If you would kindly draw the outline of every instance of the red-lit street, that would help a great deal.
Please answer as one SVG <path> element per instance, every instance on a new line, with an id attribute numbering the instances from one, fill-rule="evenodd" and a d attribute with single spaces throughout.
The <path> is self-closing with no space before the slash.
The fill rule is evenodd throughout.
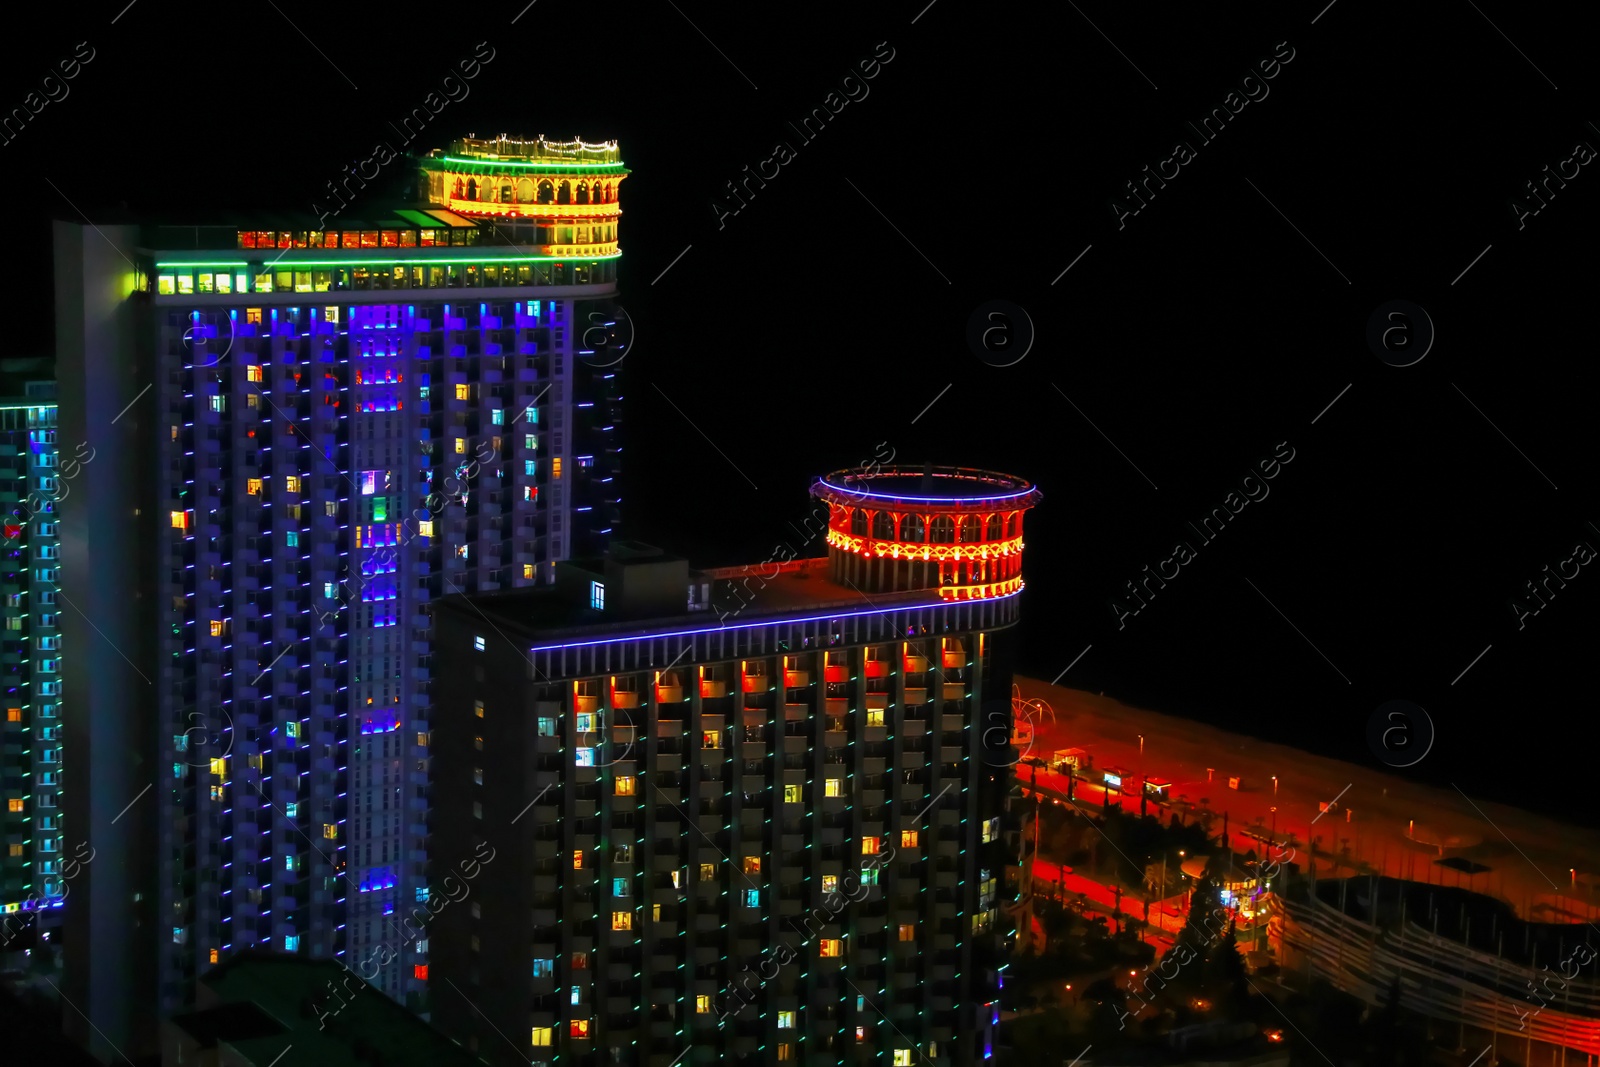
<path id="1" fill-rule="evenodd" d="M 1021 676 L 1016 679 L 1025 700 L 1042 699 L 1055 714 L 1034 714 L 1033 744 L 1019 748 L 1021 758 L 1050 760 L 1057 749 L 1082 748 L 1094 760 L 1090 780 L 1077 780 L 1075 799 L 1090 811 L 1102 804 L 1104 770 L 1124 770 L 1127 795 L 1112 789 L 1108 800 L 1137 815 L 1143 780 L 1167 780 L 1168 804 L 1148 803 L 1148 811 L 1163 818 L 1207 808 L 1218 814 L 1213 831 L 1220 834 L 1224 812 L 1234 850 L 1265 852 L 1265 842 L 1244 835 L 1253 830 L 1282 839 L 1292 835 L 1283 857 L 1304 867 L 1312 861 L 1311 842 L 1318 872 L 1349 874 L 1358 870 L 1470 888 L 1504 899 L 1523 917 L 1546 922 L 1582 922 L 1600 918 L 1594 886 L 1600 866 L 1600 834 L 1447 790 L 1416 784 L 1395 773 L 1344 763 L 1127 705 Z M 1066 776 L 1037 768 L 1038 786 L 1066 792 Z M 1488 869 L 1472 875 L 1437 863 L 1441 858 L 1471 861 Z M 1017 777 L 1026 786 L 1036 770 L 1019 764 Z"/>

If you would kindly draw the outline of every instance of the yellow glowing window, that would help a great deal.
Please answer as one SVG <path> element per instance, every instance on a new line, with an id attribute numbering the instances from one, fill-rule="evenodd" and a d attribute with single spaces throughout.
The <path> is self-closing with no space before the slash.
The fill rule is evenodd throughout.
<path id="1" fill-rule="evenodd" d="M 219 950 L 215 948 L 209 949 L 209 963 L 216 964 L 219 962 Z"/>
<path id="2" fill-rule="evenodd" d="M 462 383 L 455 384 L 455 396 L 457 400 L 465 400 L 469 399 L 469 385 Z"/>
<path id="3" fill-rule="evenodd" d="M 778 1028 L 783 1029 L 794 1029 L 794 1011 L 780 1011 L 778 1014 Z"/>
<path id="4" fill-rule="evenodd" d="M 191 294 L 194 290 L 194 280 L 191 274 L 186 273 L 177 276 L 178 286 L 178 292 L 181 294 Z"/>
<path id="5" fill-rule="evenodd" d="M 719 730 L 708 730 L 703 732 L 703 748 L 708 750 L 721 748 L 721 735 Z"/>
<path id="6" fill-rule="evenodd" d="M 793 1060 L 794 1045 L 790 1043 L 782 1043 L 778 1045 L 778 1055 L 777 1057 L 780 1062 Z"/>
<path id="7" fill-rule="evenodd" d="M 340 308 L 336 306 L 329 306 L 324 308 L 324 317 L 326 321 L 336 323 L 340 321 Z"/>
<path id="8" fill-rule="evenodd" d="M 222 620 L 210 620 L 210 634 L 214 637 L 220 637 L 223 633 L 224 625 Z"/>
<path id="9" fill-rule="evenodd" d="M 882 709 L 869 709 L 867 712 L 867 725 L 872 726 L 885 726 L 885 711 Z"/>
<path id="10" fill-rule="evenodd" d="M 263 368 L 259 365 L 247 365 L 247 380 L 251 382 L 258 383 L 263 382 Z"/>
<path id="11" fill-rule="evenodd" d="M 22 709 L 19 707 L 12 707 L 7 709 L 7 722 L 20 722 L 22 718 Z"/>
<path id="12" fill-rule="evenodd" d="M 418 535 L 423 537 L 432 538 L 434 535 L 434 524 L 432 520 L 423 520 L 418 522 Z"/>
<path id="13" fill-rule="evenodd" d="M 217 776 L 226 776 L 226 757 L 218 757 L 210 760 L 210 773 Z"/>
<path id="14" fill-rule="evenodd" d="M 536 1047 L 552 1047 L 554 1027 L 534 1027 L 532 1031 L 531 1044 Z"/>
<path id="15" fill-rule="evenodd" d="M 484 705 L 482 700 L 474 700 L 474 707 L 475 717 L 482 718 L 484 717 Z"/>
<path id="16" fill-rule="evenodd" d="M 862 854 L 877 854 L 880 849 L 880 838 L 873 836 L 864 838 L 862 844 Z"/>
<path id="17" fill-rule="evenodd" d="M 246 308 L 246 322 L 252 324 L 260 324 L 262 321 L 262 308 Z"/>
<path id="18" fill-rule="evenodd" d="M 175 275 L 158 275 L 158 293 L 161 295 L 172 295 L 175 291 Z"/>
<path id="19" fill-rule="evenodd" d="M 338 829 L 337 824 L 328 823 L 323 825 L 323 834 L 325 839 L 337 839 L 338 835 Z"/>
<path id="20" fill-rule="evenodd" d="M 919 832 L 915 830 L 906 830 L 902 832 L 902 847 L 907 848 L 915 848 L 919 847 Z"/>
<path id="21" fill-rule="evenodd" d="M 273 279 L 270 273 L 256 275 L 253 292 L 264 293 L 269 293 L 273 291 Z"/>
<path id="22" fill-rule="evenodd" d="M 838 883 L 838 875 L 824 875 L 822 878 L 822 887 L 824 895 L 829 895 L 837 893 Z"/>
<path id="23" fill-rule="evenodd" d="M 262 478 L 250 478 L 247 483 L 247 493 L 250 495 L 258 495 L 262 492 L 263 482 Z"/>
<path id="24" fill-rule="evenodd" d="M 19 857 L 23 855 L 24 846 L 19 843 L 14 843 L 9 846 L 8 852 L 11 857 Z"/>
<path id="25" fill-rule="evenodd" d="M 171 511 L 171 524 L 173 528 L 183 529 L 187 529 L 187 514 L 183 511 Z"/>
<path id="26" fill-rule="evenodd" d="M 632 929 L 632 923 L 633 913 L 630 911 L 614 911 L 612 918 L 612 929 L 616 931 L 626 931 Z"/>
<path id="27" fill-rule="evenodd" d="M 615 783 L 615 794 L 619 796 L 630 796 L 635 795 L 635 778 L 631 776 L 617 776 Z"/>
<path id="28" fill-rule="evenodd" d="M 247 407 L 252 409 L 259 408 L 259 396 L 254 393 L 249 393 L 246 398 L 246 403 Z"/>
<path id="29" fill-rule="evenodd" d="M 573 869 L 578 870 L 583 869 L 584 863 L 584 854 L 582 850 L 576 850 L 573 855 Z"/>
<path id="30" fill-rule="evenodd" d="M 465 454 L 466 450 L 466 440 L 461 438 L 456 438 L 454 444 L 454 448 L 456 455 Z"/>
<path id="31" fill-rule="evenodd" d="M 526 579 L 530 579 L 534 578 L 534 571 L 535 565 L 531 563 L 525 563 L 523 566 L 523 577 Z"/>
<path id="32" fill-rule="evenodd" d="M 786 784 L 784 787 L 784 803 L 800 803 L 802 800 L 802 793 L 803 787 L 799 784 Z"/>
<path id="33" fill-rule="evenodd" d="M 416 735 L 418 746 L 425 747 L 429 745 L 429 733 L 419 731 Z"/>
<path id="34" fill-rule="evenodd" d="M 24 802 L 21 798 L 12 798 L 8 800 L 8 808 L 10 812 L 15 813 L 23 812 Z"/>
<path id="35" fill-rule="evenodd" d="M 232 275 L 225 273 L 220 273 L 215 276 L 216 290 L 219 293 L 227 294 L 232 292 Z"/>
<path id="36" fill-rule="evenodd" d="M 560 480 L 562 472 L 562 460 L 559 456 L 551 459 L 551 478 Z"/>
<path id="37" fill-rule="evenodd" d="M 210 273 L 202 273 L 198 275 L 198 291 L 201 293 L 210 293 L 214 291 L 213 280 L 213 275 Z"/>
<path id="38" fill-rule="evenodd" d="M 659 902 L 653 905 L 652 919 L 657 922 L 661 921 L 662 906 Z"/>
<path id="39" fill-rule="evenodd" d="M 913 1061 L 912 1056 L 913 1050 L 909 1048 L 898 1048 L 893 1051 L 893 1063 L 894 1067 L 912 1067 Z"/>
<path id="40" fill-rule="evenodd" d="M 826 780 L 825 785 L 825 797 L 843 797 L 843 779 L 831 778 Z"/>
<path id="41" fill-rule="evenodd" d="M 715 876 L 715 864 L 711 863 L 704 863 L 700 865 L 700 881 L 707 882 L 714 880 Z"/>
<path id="42" fill-rule="evenodd" d="M 914 940 L 914 924 L 901 924 L 898 928 L 898 940 L 901 942 L 910 942 Z"/>
<path id="43" fill-rule="evenodd" d="M 761 870 L 761 857 L 748 856 L 743 858 L 743 870 L 745 874 L 759 874 Z"/>
<path id="44" fill-rule="evenodd" d="M 710 995 L 702 994 L 696 996 L 696 1010 L 698 1014 L 709 1014 L 712 1010 L 712 998 Z"/>
<path id="45" fill-rule="evenodd" d="M 301 481 L 299 476 L 287 475 L 285 479 L 286 490 L 291 493 L 299 493 L 301 490 Z"/>
<path id="46" fill-rule="evenodd" d="M 822 957 L 827 958 L 833 958 L 842 956 L 842 939 L 822 939 L 820 943 L 821 947 L 820 952 Z"/>

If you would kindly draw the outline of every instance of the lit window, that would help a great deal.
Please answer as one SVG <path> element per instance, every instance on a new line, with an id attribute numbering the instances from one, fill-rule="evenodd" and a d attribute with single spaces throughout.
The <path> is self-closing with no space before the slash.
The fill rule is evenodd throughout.
<path id="1" fill-rule="evenodd" d="M 584 868 L 584 854 L 582 850 L 576 850 L 573 855 L 573 869 L 580 870 Z"/>
<path id="2" fill-rule="evenodd" d="M 524 464 L 524 472 L 526 477 L 534 477 L 536 474 L 536 461 L 532 459 L 525 459 Z"/>
<path id="3" fill-rule="evenodd" d="M 209 963 L 216 964 L 219 962 L 219 950 L 215 948 L 209 949 Z"/>
<path id="4" fill-rule="evenodd" d="M 186 529 L 188 524 L 187 516 L 187 512 L 183 511 L 173 511 L 170 513 L 171 519 L 171 527 L 179 529 Z"/>
<path id="5" fill-rule="evenodd" d="M 996 817 L 983 822 L 982 842 L 989 843 L 998 839 L 1000 835 L 999 823 L 1000 819 Z"/>
<path id="6" fill-rule="evenodd" d="M 825 797 L 843 797 L 843 779 L 831 778 L 826 780 L 825 785 Z"/>
<path id="7" fill-rule="evenodd" d="M 474 700 L 474 709 L 475 717 L 480 718 L 484 718 L 484 703 L 480 700 Z"/>
<path id="8" fill-rule="evenodd" d="M 618 877 L 613 879 L 613 895 L 617 897 L 627 897 L 631 896 L 631 881 L 626 877 Z"/>
<path id="9" fill-rule="evenodd" d="M 534 564 L 530 563 L 525 563 L 523 566 L 523 579 L 534 579 Z"/>
<path id="10" fill-rule="evenodd" d="M 551 737 L 557 736 L 557 719 L 553 717 L 541 717 L 538 719 L 537 730 L 538 736 Z"/>
<path id="11" fill-rule="evenodd" d="M 535 434 L 525 434 L 525 448 L 529 450 L 537 450 L 537 439 Z"/>
<path id="12" fill-rule="evenodd" d="M 491 415 L 491 421 L 493 425 L 504 425 L 504 409 L 497 408 L 492 410 Z"/>
<path id="13" fill-rule="evenodd" d="M 469 386 L 466 384 L 455 384 L 455 399 L 464 401 L 469 399 Z"/>
<path id="14" fill-rule="evenodd" d="M 595 749 L 592 747 L 581 747 L 576 749 L 575 756 L 575 766 L 584 767 L 595 767 Z"/>
<path id="15" fill-rule="evenodd" d="M 589 957 L 587 952 L 578 951 L 572 953 L 572 969 L 577 970 L 583 970 L 588 969 L 589 961 Z"/>
<path id="16" fill-rule="evenodd" d="M 880 846 L 880 838 L 875 836 L 864 837 L 862 844 L 862 855 L 878 854 Z"/>
<path id="17" fill-rule="evenodd" d="M 715 876 L 715 864 L 711 863 L 702 863 L 699 868 L 700 872 L 700 882 L 706 882 L 714 881 Z"/>
<path id="18" fill-rule="evenodd" d="M 794 1044 L 789 1043 L 782 1043 L 778 1045 L 778 1055 L 777 1057 L 779 1061 L 790 1061 L 793 1057 Z"/>
<path id="19" fill-rule="evenodd" d="M 24 801 L 20 798 L 10 798 L 8 801 L 8 810 L 12 813 L 19 813 L 23 811 L 24 807 Z"/>
<path id="20" fill-rule="evenodd" d="M 586 1038 L 589 1036 L 590 1020 L 573 1020 L 570 1025 L 570 1036 L 574 1038 Z"/>
<path id="21" fill-rule="evenodd" d="M 867 714 L 867 725 L 872 726 L 885 726 L 885 712 L 881 709 L 868 709 Z"/>
<path id="22" fill-rule="evenodd" d="M 552 479 L 560 479 L 562 470 L 562 460 L 559 456 L 551 459 L 551 475 Z"/>
<path id="23" fill-rule="evenodd" d="M 661 921 L 662 907 L 661 903 L 655 903 L 653 906 L 652 919 L 657 922 Z"/>
<path id="24" fill-rule="evenodd" d="M 914 924 L 901 924 L 898 928 L 898 940 L 901 942 L 912 942 L 914 939 Z"/>
<path id="25" fill-rule="evenodd" d="M 286 534 L 286 543 L 287 547 L 298 547 L 299 543 L 299 533 L 296 531 L 288 531 Z"/>
<path id="26" fill-rule="evenodd" d="M 915 830 L 906 830 L 902 832 L 902 847 L 907 848 L 915 848 L 919 847 L 919 832 Z"/>
<path id="27" fill-rule="evenodd" d="M 474 648 L 478 651 L 484 651 L 486 647 L 486 639 L 482 636 L 475 636 L 474 641 Z"/>
<path id="28" fill-rule="evenodd" d="M 260 324 L 262 321 L 262 309 L 258 307 L 256 308 L 246 308 L 246 322 L 249 324 Z"/>
<path id="29" fill-rule="evenodd" d="M 866 1041 L 867 1029 L 865 1026 L 858 1026 L 856 1029 L 856 1036 L 858 1041 Z"/>
<path id="30" fill-rule="evenodd" d="M 635 778 L 632 776 L 617 776 L 615 786 L 615 794 L 621 796 L 630 796 L 635 795 Z"/>
<path id="31" fill-rule="evenodd" d="M 285 479 L 285 487 L 288 493 L 299 493 L 301 490 L 301 481 L 299 476 L 289 475 Z"/>
<path id="32" fill-rule="evenodd" d="M 582 987 L 575 985 L 571 987 L 570 996 L 570 1003 L 574 1006 L 580 1005 L 582 1001 Z"/>
<path id="33" fill-rule="evenodd" d="M 914 1050 L 907 1048 L 896 1048 L 893 1053 L 893 1063 L 894 1067 L 909 1067 L 913 1064 L 912 1055 Z"/>
<path id="34" fill-rule="evenodd" d="M 422 520 L 418 522 L 418 535 L 422 537 L 431 538 L 434 536 L 434 524 L 432 520 Z"/>
<path id="35" fill-rule="evenodd" d="M 761 870 L 761 858 L 754 856 L 748 856 L 743 858 L 743 870 L 745 874 L 759 874 Z"/>
<path id="36" fill-rule="evenodd" d="M 751 908 L 760 908 L 760 894 L 759 889 L 748 889 L 744 891 L 745 901 L 745 906 Z"/>
<path id="37" fill-rule="evenodd" d="M 703 732 L 703 748 L 708 750 L 721 748 L 721 733 L 717 730 L 708 730 Z"/>
<path id="38" fill-rule="evenodd" d="M 860 881 L 862 885 L 868 885 L 875 886 L 879 884 L 879 878 L 880 868 L 875 865 L 867 865 L 862 867 Z"/>
<path id="39" fill-rule="evenodd" d="M 263 381 L 263 368 L 259 365 L 248 365 L 246 369 L 247 371 L 247 380 L 254 383 L 259 383 Z"/>
<path id="40" fill-rule="evenodd" d="M 212 637 L 220 637 L 223 633 L 224 625 L 221 620 L 210 620 L 210 633 Z"/>
<path id="41" fill-rule="evenodd" d="M 822 878 L 822 889 L 825 896 L 836 894 L 838 887 L 838 875 L 824 875 Z"/>
<path id="42" fill-rule="evenodd" d="M 9 846 L 8 852 L 11 857 L 19 857 L 23 855 L 24 848 L 22 844 L 18 843 L 14 843 Z"/>
<path id="43" fill-rule="evenodd" d="M 799 784 L 786 784 L 784 787 L 784 803 L 801 803 L 803 787 Z"/>
<path id="44" fill-rule="evenodd" d="M 209 769 L 211 774 L 219 776 L 226 776 L 226 757 L 218 757 L 210 760 Z"/>
<path id="45" fill-rule="evenodd" d="M 598 610 L 603 610 L 605 606 L 605 587 L 603 583 L 599 582 L 590 582 L 590 591 L 591 607 Z"/>
<path id="46" fill-rule="evenodd" d="M 337 839 L 338 835 L 338 829 L 337 824 L 327 823 L 323 827 L 323 833 L 324 839 Z"/>
<path id="47" fill-rule="evenodd" d="M 250 495 L 261 495 L 263 482 L 261 478 L 250 478 L 247 483 L 247 493 Z"/>
<path id="48" fill-rule="evenodd" d="M 612 929 L 615 931 L 626 931 L 632 929 L 632 919 L 633 915 L 631 911 L 614 911 L 612 919 Z"/>
<path id="49" fill-rule="evenodd" d="M 827 958 L 838 957 L 842 955 L 842 940 L 838 939 L 822 939 L 820 943 L 821 947 L 820 952 L 822 957 Z"/>
<path id="50" fill-rule="evenodd" d="M 778 1014 L 778 1028 L 783 1029 L 790 1029 L 794 1028 L 794 1011 L 780 1011 Z"/>
<path id="51" fill-rule="evenodd" d="M 209 407 L 214 412 L 225 412 L 227 409 L 227 397 L 222 395 L 214 395 L 210 397 Z"/>
<path id="52" fill-rule="evenodd" d="M 532 1029 L 532 1045 L 536 1047 L 550 1047 L 553 1043 L 553 1027 L 536 1027 Z"/>
<path id="53" fill-rule="evenodd" d="M 465 439 L 459 438 L 454 439 L 454 450 L 457 455 L 465 454 L 466 450 L 466 443 Z"/>
<path id="54" fill-rule="evenodd" d="M 340 308 L 337 306 L 329 306 L 324 308 L 324 317 L 326 321 L 336 323 L 340 321 Z"/>
<path id="55" fill-rule="evenodd" d="M 551 977 L 553 974 L 554 960 L 549 958 L 535 959 L 532 966 L 532 976 L 536 978 L 545 977 Z"/>
<path id="56" fill-rule="evenodd" d="M 191 274 L 186 273 L 177 276 L 178 290 L 179 294 L 191 294 L 194 290 L 194 280 Z"/>
<path id="57" fill-rule="evenodd" d="M 698 1014 L 708 1014 L 712 1012 L 712 996 L 705 994 L 701 994 L 696 996 L 696 1010 Z"/>
<path id="58" fill-rule="evenodd" d="M 158 276 L 158 295 L 172 295 L 175 291 L 175 276 L 168 274 Z"/>

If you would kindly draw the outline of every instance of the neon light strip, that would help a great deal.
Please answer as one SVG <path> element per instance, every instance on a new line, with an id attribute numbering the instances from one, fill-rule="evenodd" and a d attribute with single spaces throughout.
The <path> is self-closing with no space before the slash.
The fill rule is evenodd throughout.
<path id="1" fill-rule="evenodd" d="M 983 559 L 1003 557 L 1022 552 L 1023 543 L 1020 536 L 1008 540 L 985 543 L 933 544 L 921 544 L 875 541 L 870 542 L 865 538 L 830 529 L 827 538 L 828 545 L 860 554 L 873 554 L 883 557 L 947 561 L 958 559 Z"/>
<path id="2" fill-rule="evenodd" d="M 946 586 L 938 588 L 941 595 L 946 601 L 996 599 L 1014 595 L 1021 591 L 1023 583 L 1020 576 L 1003 582 L 963 586 Z M 998 592 L 985 592 L 985 590 L 995 590 Z"/>
<path id="3" fill-rule="evenodd" d="M 560 170 L 592 169 L 601 168 L 621 168 L 625 165 L 621 161 L 615 162 L 576 163 L 527 163 L 502 160 L 472 159 L 446 156 L 441 158 L 445 162 L 492 168 L 499 167 L 507 167 L 519 169 L 550 168 Z"/>
<path id="4" fill-rule="evenodd" d="M 442 258 L 426 257 L 387 259 L 272 261 L 263 262 L 260 266 L 291 270 L 302 267 L 331 267 L 377 265 L 400 266 L 422 266 L 434 264 L 484 264 L 507 263 L 560 262 L 620 258 L 621 250 L 613 253 L 554 256 Z M 156 269 L 214 267 L 249 267 L 250 261 L 169 262 L 156 262 Z"/>
<path id="5" fill-rule="evenodd" d="M 529 649 L 530 653 L 617 643 L 628 641 L 649 640 L 724 631 L 749 629 L 818 621 L 827 621 L 871 615 L 879 615 L 898 610 L 909 610 L 922 607 L 940 606 L 940 602 L 928 602 L 924 601 L 899 604 L 884 608 L 797 618 L 786 618 L 734 626 L 710 626 L 687 630 L 662 633 L 647 633 L 625 634 L 597 640 L 536 647 Z M 1018 587 L 1015 591 L 991 599 L 999 599 L 1020 593 L 1021 578 L 1011 580 L 1017 583 Z"/>
<path id="6" fill-rule="evenodd" d="M 914 501 L 935 503 L 956 504 L 984 503 L 991 501 L 1011 500 L 1032 495 L 1036 490 L 1031 487 L 1015 493 L 991 496 L 971 497 L 931 497 L 869 492 L 865 490 L 843 488 L 819 479 L 818 485 L 844 495 L 852 497 L 880 499 L 894 501 Z"/>

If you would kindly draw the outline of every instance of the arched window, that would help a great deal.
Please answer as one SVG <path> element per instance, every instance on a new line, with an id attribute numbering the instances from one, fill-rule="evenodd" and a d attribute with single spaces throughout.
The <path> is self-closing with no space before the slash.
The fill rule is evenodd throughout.
<path id="1" fill-rule="evenodd" d="M 587 204 L 590 202 L 589 191 L 589 185 L 579 181 L 576 192 L 577 198 L 576 202 L 579 204 Z"/>
<path id="2" fill-rule="evenodd" d="M 865 536 L 867 532 L 867 521 L 866 512 L 861 509 L 852 509 L 850 513 L 849 531 L 853 536 Z"/>
<path id="3" fill-rule="evenodd" d="M 475 179 L 469 178 L 466 184 L 466 199 L 474 201 L 478 199 L 478 187 Z"/>
<path id="4" fill-rule="evenodd" d="M 604 188 L 601 182 L 596 180 L 593 185 L 591 193 L 591 203 L 599 203 L 603 202 L 604 196 Z"/>
<path id="5" fill-rule="evenodd" d="M 996 541 L 1000 540 L 1004 537 L 1002 516 L 996 514 L 988 517 L 987 522 L 987 535 L 986 539 L 990 541 Z"/>
<path id="6" fill-rule="evenodd" d="M 886 541 L 894 539 L 895 534 L 893 517 L 886 511 L 877 511 L 874 516 L 872 526 L 872 536 L 877 539 Z"/>
<path id="7" fill-rule="evenodd" d="M 570 204 L 572 201 L 571 184 L 568 180 L 562 180 L 557 189 L 557 195 L 556 202 L 559 204 Z"/>
<path id="8" fill-rule="evenodd" d="M 900 521 L 900 541 L 904 543 L 923 543 L 926 535 L 926 525 L 922 517 L 917 514 L 908 514 L 903 516 Z"/>
<path id="9" fill-rule="evenodd" d="M 938 515 L 931 523 L 929 534 L 929 542 L 937 544 L 949 544 L 955 541 L 956 529 L 954 519 L 948 515 Z"/>
<path id="10" fill-rule="evenodd" d="M 1021 518 L 1020 513 L 1014 512 L 1006 516 L 1006 536 L 1013 538 L 1020 534 L 1020 524 Z"/>
<path id="11" fill-rule="evenodd" d="M 554 202 L 555 194 L 553 183 L 547 179 L 541 181 L 538 186 L 538 203 L 543 204 L 549 204 Z"/>
<path id="12" fill-rule="evenodd" d="M 465 192 L 465 185 L 462 179 L 458 176 L 455 180 L 452 195 L 452 199 L 462 199 Z"/>
<path id="13" fill-rule="evenodd" d="M 961 531 L 961 541 L 965 543 L 975 543 L 983 540 L 982 533 L 982 522 L 977 515 L 968 515 L 962 520 Z"/>
<path id="14" fill-rule="evenodd" d="M 508 181 L 504 181 L 500 188 L 500 203 L 510 203 L 513 199 L 513 185 Z"/>
<path id="15" fill-rule="evenodd" d="M 535 187 L 533 181 L 529 178 L 521 178 L 517 184 L 517 201 L 521 203 L 533 203 L 535 195 Z"/>

